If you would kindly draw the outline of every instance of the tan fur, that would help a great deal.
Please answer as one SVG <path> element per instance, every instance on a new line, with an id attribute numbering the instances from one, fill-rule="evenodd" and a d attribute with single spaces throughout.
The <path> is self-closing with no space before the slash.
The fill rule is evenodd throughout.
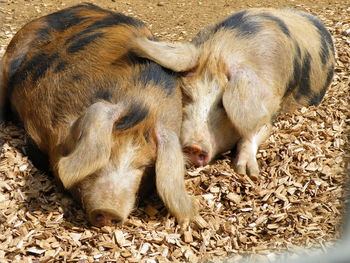
<path id="1" fill-rule="evenodd" d="M 189 43 L 182 43 L 174 44 L 167 42 L 158 42 L 152 41 L 146 38 L 137 38 L 132 42 L 131 42 L 133 50 L 141 56 L 152 60 L 174 71 L 179 72 L 185 71 L 193 67 L 197 64 L 198 56 L 197 51 L 194 46 Z"/>

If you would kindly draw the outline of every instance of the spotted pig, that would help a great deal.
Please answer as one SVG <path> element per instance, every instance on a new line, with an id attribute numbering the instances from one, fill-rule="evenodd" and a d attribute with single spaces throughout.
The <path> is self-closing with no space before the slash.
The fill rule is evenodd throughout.
<path id="1" fill-rule="evenodd" d="M 184 179 L 184 159 L 179 139 L 182 117 L 181 91 L 176 78 L 172 72 L 163 68 L 154 62 L 141 57 L 128 46 L 134 38 L 154 39 L 144 23 L 139 20 L 89 4 L 81 4 L 48 15 L 29 22 L 14 37 L 10 43 L 2 60 L 1 104 L 3 109 L 10 107 L 13 113 L 17 115 L 23 124 L 27 133 L 41 151 L 48 154 L 50 165 L 55 175 L 62 183 L 83 205 L 91 223 L 97 226 L 112 225 L 124 221 L 132 210 L 141 179 L 154 171 L 157 191 L 167 207 L 180 223 L 190 220 L 196 213 L 196 207 L 185 190 Z"/>
<path id="2" fill-rule="evenodd" d="M 270 134 L 272 119 L 280 112 L 289 112 L 301 106 L 318 105 L 322 100 L 331 82 L 334 70 L 334 48 L 331 36 L 320 20 L 314 16 L 298 10 L 263 8 L 254 8 L 238 12 L 218 23 L 211 25 L 199 32 L 192 42 L 175 44 L 163 42 L 157 42 L 144 38 L 136 39 L 134 49 L 139 51 L 143 56 L 151 59 L 166 67 L 175 71 L 183 72 L 180 78 L 184 95 L 184 117 L 181 135 L 181 141 L 185 151 L 193 164 L 199 166 L 208 164 L 217 154 L 230 150 L 236 144 L 237 153 L 234 163 L 237 173 L 259 175 L 259 170 L 256 155 L 259 146 Z"/>

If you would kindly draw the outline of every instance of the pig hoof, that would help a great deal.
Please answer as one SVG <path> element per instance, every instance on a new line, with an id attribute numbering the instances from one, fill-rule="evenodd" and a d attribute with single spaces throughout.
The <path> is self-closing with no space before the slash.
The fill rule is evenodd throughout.
<path id="1" fill-rule="evenodd" d="M 257 180 L 259 175 L 259 169 L 258 164 L 255 163 L 251 164 L 248 163 L 247 167 L 248 173 L 248 174 L 252 179 Z"/>
<path id="2" fill-rule="evenodd" d="M 123 220 L 122 218 L 111 211 L 97 210 L 96 210 L 92 212 L 90 216 L 90 220 L 93 225 L 98 227 L 109 226 L 115 226 L 120 224 L 124 221 Z"/>
<path id="3" fill-rule="evenodd" d="M 239 174 L 241 174 L 248 175 L 254 179 L 257 179 L 259 175 L 259 168 L 257 163 L 255 159 L 254 160 L 250 160 L 245 162 L 240 162 L 239 165 L 237 161 L 236 160 L 234 167 L 235 171 Z"/>
<path id="4" fill-rule="evenodd" d="M 204 166 L 208 164 L 209 160 L 209 154 L 200 147 L 201 146 L 195 145 L 190 145 L 192 146 L 185 147 L 183 150 L 186 154 L 188 158 L 194 166 Z"/>
<path id="5" fill-rule="evenodd" d="M 174 217 L 175 216 L 177 221 L 180 226 L 180 228 L 185 228 L 190 225 L 189 224 L 199 213 L 199 203 L 195 198 L 187 197 L 184 205 L 182 205 L 182 208 L 180 212 L 174 213 Z"/>
<path id="6" fill-rule="evenodd" d="M 183 232 L 188 228 L 190 223 L 190 219 L 187 218 L 187 219 L 182 220 L 182 222 L 179 222 L 180 227 L 180 231 Z"/>
<path id="7" fill-rule="evenodd" d="M 246 166 L 244 165 L 235 165 L 234 167 L 235 171 L 239 174 L 246 174 Z"/>

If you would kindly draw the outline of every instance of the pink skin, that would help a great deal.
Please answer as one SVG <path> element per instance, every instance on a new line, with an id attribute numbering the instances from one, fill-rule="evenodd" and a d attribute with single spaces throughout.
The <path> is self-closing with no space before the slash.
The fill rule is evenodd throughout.
<path id="1" fill-rule="evenodd" d="M 114 226 L 122 223 L 123 221 L 123 219 L 122 219 L 113 213 L 113 211 L 110 211 L 111 213 L 108 211 L 103 210 L 99 211 L 95 210 L 93 213 L 91 220 L 94 224 L 94 225 L 99 227 L 106 226 Z"/>
<path id="2" fill-rule="evenodd" d="M 216 123 L 218 128 L 214 129 L 207 129 L 207 136 L 204 136 L 205 127 L 202 126 L 203 133 L 201 135 L 202 140 L 199 140 L 200 135 L 191 138 L 197 138 L 197 140 L 189 139 L 189 144 L 183 143 L 184 146 L 183 151 L 191 164 L 197 167 L 201 166 L 205 166 L 209 164 L 219 153 L 225 152 L 231 149 L 236 143 L 239 137 L 237 135 L 235 129 L 231 125 L 230 121 L 225 118 L 220 118 L 218 123 Z M 205 138 L 209 138 L 209 140 L 205 140 Z M 188 133 L 193 131 L 189 130 Z M 182 131 L 185 132 L 186 130 Z"/>
<path id="3" fill-rule="evenodd" d="M 203 148 L 196 144 L 189 146 L 184 148 L 183 150 L 186 154 L 189 159 L 193 165 L 197 167 L 202 166 L 204 166 L 208 164 L 210 160 L 209 154 L 205 151 L 201 149 Z"/>

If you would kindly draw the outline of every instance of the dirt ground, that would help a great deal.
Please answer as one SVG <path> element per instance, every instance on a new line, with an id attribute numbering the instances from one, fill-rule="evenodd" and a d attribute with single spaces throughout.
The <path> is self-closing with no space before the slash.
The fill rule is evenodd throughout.
<path id="1" fill-rule="evenodd" d="M 102 7 L 117 11 L 143 20 L 158 38 L 165 40 L 178 41 L 188 40 L 205 25 L 217 21 L 238 10 L 250 7 L 290 7 L 302 9 L 318 15 L 330 31 L 334 39 L 337 52 L 337 64 L 333 82 L 320 107 L 303 108 L 294 113 L 280 116 L 274 124 L 274 130 L 269 140 L 259 149 L 258 158 L 261 169 L 261 176 L 255 180 L 235 173 L 231 168 L 230 154 L 225 155 L 213 164 L 199 169 L 188 169 L 186 176 L 186 184 L 189 191 L 202 205 L 201 216 L 183 233 L 156 197 L 149 198 L 144 206 L 137 207 L 124 226 L 96 228 L 88 224 L 83 211 L 68 195 L 57 188 L 53 178 L 38 171 L 27 158 L 24 151 L 24 132 L 10 123 L 0 123 L 0 262 L 164 262 L 173 261 L 180 262 L 217 261 L 226 257 L 238 262 L 245 255 L 251 260 L 259 259 L 266 263 L 280 257 L 283 251 L 298 255 L 302 247 L 326 250 L 340 237 L 342 215 L 344 204 L 346 173 L 349 169 L 350 99 L 350 0 L 245 0 L 161 0 L 157 1 L 135 0 L 102 0 L 92 2 Z M 75 0 L 70 1 L 54 0 L 0 0 L 0 58 L 14 34 L 28 21 L 48 13 L 82 2 Z"/>

